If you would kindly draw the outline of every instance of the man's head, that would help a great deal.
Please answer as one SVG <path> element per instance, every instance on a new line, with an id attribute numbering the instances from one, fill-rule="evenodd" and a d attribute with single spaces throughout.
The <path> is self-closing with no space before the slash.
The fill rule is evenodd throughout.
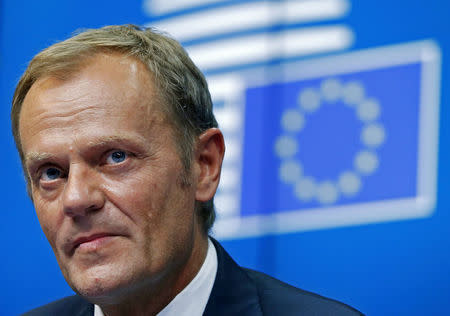
<path id="1" fill-rule="evenodd" d="M 178 150 L 186 171 L 190 168 L 195 140 L 204 130 L 218 126 L 212 111 L 212 103 L 206 81 L 203 75 L 191 60 L 178 42 L 162 34 L 150 29 L 144 29 L 131 25 L 123 26 L 109 26 L 98 29 L 88 30 L 66 40 L 55 44 L 44 50 L 34 57 L 19 82 L 14 95 L 11 115 L 14 138 L 23 164 L 24 159 L 19 130 L 19 120 L 23 102 L 31 86 L 42 77 L 51 76 L 64 80 L 76 73 L 91 59 L 100 53 L 117 53 L 141 61 L 152 75 L 157 88 L 157 93 L 162 105 L 160 110 L 164 111 L 176 134 Z M 210 201 L 197 203 L 196 207 L 198 215 L 202 218 L 204 228 L 207 233 L 215 221 L 215 212 L 212 198 Z M 27 176 L 28 185 L 30 184 Z"/>
<path id="2" fill-rule="evenodd" d="M 38 217 L 67 281 L 80 294 L 99 304 L 119 304 L 121 299 L 130 301 L 148 288 L 169 298 L 185 286 L 197 271 L 205 254 L 206 234 L 213 216 L 198 213 L 197 204 L 212 201 L 219 180 L 224 148 L 223 139 L 211 111 L 211 101 L 204 78 L 176 42 L 151 31 L 142 31 L 130 26 L 118 27 L 114 26 L 82 33 L 64 42 L 52 46 L 35 57 L 19 83 L 14 97 L 12 115 L 14 134 Z"/>

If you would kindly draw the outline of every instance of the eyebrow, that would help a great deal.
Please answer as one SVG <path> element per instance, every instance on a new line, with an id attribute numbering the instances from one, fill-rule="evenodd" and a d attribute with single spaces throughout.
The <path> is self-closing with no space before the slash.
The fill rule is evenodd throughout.
<path id="1" fill-rule="evenodd" d="M 125 143 L 130 144 L 133 146 L 141 146 L 146 143 L 146 139 L 144 137 L 137 135 L 130 136 L 126 135 L 112 135 L 114 136 L 109 136 L 101 137 L 100 136 L 98 140 L 89 141 L 87 144 L 88 147 L 91 148 L 101 147 L 113 144 L 121 144 Z"/>
<path id="2" fill-rule="evenodd" d="M 25 157 L 25 166 L 27 166 L 32 162 L 34 163 L 47 160 L 51 157 L 52 157 L 52 155 L 48 153 L 33 152 L 29 152 Z"/>

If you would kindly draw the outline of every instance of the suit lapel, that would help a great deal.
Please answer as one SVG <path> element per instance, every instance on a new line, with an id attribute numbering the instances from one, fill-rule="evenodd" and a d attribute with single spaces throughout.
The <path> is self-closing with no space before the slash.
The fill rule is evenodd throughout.
<path id="1" fill-rule="evenodd" d="M 90 303 L 85 305 L 80 306 L 80 309 L 73 314 L 76 316 L 94 316 L 94 305 Z"/>
<path id="2" fill-rule="evenodd" d="M 217 251 L 218 263 L 218 269 L 214 285 L 205 310 L 204 315 L 209 316 L 232 315 L 262 315 L 257 289 L 252 281 L 243 269 L 238 266 L 217 241 L 211 238 Z"/>

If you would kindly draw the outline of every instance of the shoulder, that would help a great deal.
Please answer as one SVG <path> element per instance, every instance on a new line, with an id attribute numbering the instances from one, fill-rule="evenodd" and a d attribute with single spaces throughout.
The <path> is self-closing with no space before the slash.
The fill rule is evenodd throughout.
<path id="1" fill-rule="evenodd" d="M 263 313 L 269 315 L 275 312 L 278 315 L 288 316 L 289 315 L 298 315 L 298 311 L 302 311 L 303 315 L 328 315 L 339 316 L 364 315 L 348 305 L 313 293 L 299 289 L 267 275 L 263 273 L 249 269 L 244 268 L 248 276 L 254 283 L 257 289 Z"/>
<path id="2" fill-rule="evenodd" d="M 25 316 L 35 316 L 44 315 L 48 316 L 57 315 L 72 315 L 76 316 L 89 315 L 93 315 L 94 308 L 92 304 L 80 297 L 80 296 L 75 295 L 73 296 L 67 297 L 50 303 L 32 310 L 22 315 Z"/>

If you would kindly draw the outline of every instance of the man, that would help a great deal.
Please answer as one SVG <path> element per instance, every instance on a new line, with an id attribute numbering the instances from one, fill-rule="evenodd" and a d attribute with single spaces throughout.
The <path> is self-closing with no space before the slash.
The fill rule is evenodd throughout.
<path id="1" fill-rule="evenodd" d="M 359 313 L 346 305 L 297 289 L 257 272 L 239 268 L 217 242 L 207 237 L 214 220 L 213 199 L 219 180 L 224 150 L 223 136 L 212 113 L 212 104 L 205 79 L 177 42 L 154 31 L 129 25 L 108 27 L 86 31 L 46 49 L 33 58 L 18 85 L 13 99 L 12 116 L 13 132 L 28 184 L 28 189 L 44 232 L 52 247 L 66 280 L 77 294 L 32 311 L 28 315 L 307 315 L 355 315 Z"/>

